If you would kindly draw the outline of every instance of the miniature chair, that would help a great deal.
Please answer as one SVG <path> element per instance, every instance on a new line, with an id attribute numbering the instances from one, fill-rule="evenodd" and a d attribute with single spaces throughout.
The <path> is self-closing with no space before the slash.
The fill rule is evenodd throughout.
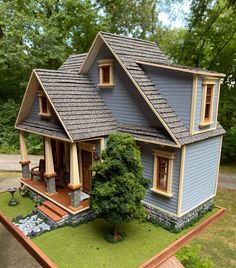
<path id="1" fill-rule="evenodd" d="M 65 173 L 64 170 L 60 169 L 58 169 L 57 171 L 56 169 L 57 176 L 55 178 L 56 186 L 62 187 L 63 188 L 65 187 L 64 178 Z"/>
<path id="2" fill-rule="evenodd" d="M 31 170 L 31 180 L 33 180 L 34 176 L 38 177 L 41 179 L 39 180 L 43 182 L 43 175 L 45 171 L 45 161 L 44 159 L 40 159 L 39 162 L 39 166 L 33 167 Z"/>

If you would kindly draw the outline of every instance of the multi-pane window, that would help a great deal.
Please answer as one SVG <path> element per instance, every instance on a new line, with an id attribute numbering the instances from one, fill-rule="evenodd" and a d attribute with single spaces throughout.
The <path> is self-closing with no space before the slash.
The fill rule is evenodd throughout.
<path id="1" fill-rule="evenodd" d="M 112 87 L 114 86 L 113 77 L 113 60 L 109 59 L 105 59 L 107 60 L 100 60 L 98 61 L 99 71 L 99 87 L 108 87 L 106 88 Z"/>
<path id="2" fill-rule="evenodd" d="M 215 86 L 214 81 L 209 80 L 205 80 L 207 81 L 204 81 L 202 91 L 202 102 L 201 115 L 200 128 L 202 125 L 202 127 L 210 125 L 212 122 L 213 106 L 214 92 L 214 88 Z"/>
<path id="3" fill-rule="evenodd" d="M 171 197 L 172 195 L 171 191 L 172 179 L 173 162 L 174 158 L 174 153 L 170 152 L 154 150 L 154 161 L 153 182 L 153 186 L 151 189 L 153 192 L 164 195 L 164 196 Z"/>
<path id="4" fill-rule="evenodd" d="M 213 87 L 215 86 L 211 85 L 207 85 L 206 94 L 205 110 L 204 117 L 204 122 L 210 122 L 211 120 L 211 113 L 212 103 Z"/>

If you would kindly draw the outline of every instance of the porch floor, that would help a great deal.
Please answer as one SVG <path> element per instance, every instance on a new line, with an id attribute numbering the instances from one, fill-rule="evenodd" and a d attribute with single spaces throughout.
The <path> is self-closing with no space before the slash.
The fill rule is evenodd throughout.
<path id="1" fill-rule="evenodd" d="M 33 181 L 30 179 L 26 179 L 22 178 L 20 181 L 25 185 L 27 186 L 42 196 L 59 206 L 65 210 L 72 214 L 76 214 L 81 212 L 89 208 L 88 199 L 81 202 L 80 206 L 79 207 L 75 209 L 70 206 L 70 197 L 69 192 L 70 194 L 71 190 L 69 187 L 60 188 L 62 187 L 57 187 L 56 191 L 58 192 L 54 195 L 47 195 L 46 193 L 46 189 L 45 184 L 39 181 Z"/>

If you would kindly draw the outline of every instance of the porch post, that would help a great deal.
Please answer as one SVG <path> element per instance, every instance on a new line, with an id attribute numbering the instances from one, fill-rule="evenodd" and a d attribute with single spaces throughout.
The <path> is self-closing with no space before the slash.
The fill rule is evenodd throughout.
<path id="1" fill-rule="evenodd" d="M 68 185 L 71 189 L 71 207 L 74 209 L 78 208 L 80 206 L 81 200 L 81 185 L 79 173 L 79 165 L 78 160 L 77 147 L 76 143 L 71 143 L 70 146 L 70 184 Z"/>
<path id="2" fill-rule="evenodd" d="M 49 195 L 56 194 L 56 187 L 55 178 L 57 174 L 55 173 L 54 168 L 53 157 L 51 143 L 51 139 L 47 137 L 45 137 L 45 167 L 46 173 L 45 171 L 44 176 L 46 183 L 46 193 Z"/>
<path id="3" fill-rule="evenodd" d="M 21 158 L 20 165 L 21 163 L 22 169 L 22 177 L 25 178 L 30 178 L 30 174 L 29 165 L 30 162 L 28 158 L 26 143 L 25 142 L 24 131 L 19 131 L 20 148 Z"/>

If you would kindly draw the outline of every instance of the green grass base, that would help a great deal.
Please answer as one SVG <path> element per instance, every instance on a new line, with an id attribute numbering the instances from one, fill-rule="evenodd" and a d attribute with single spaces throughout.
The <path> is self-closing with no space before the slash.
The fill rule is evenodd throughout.
<path id="1" fill-rule="evenodd" d="M 20 195 L 19 190 L 17 190 L 14 195 L 15 199 L 19 202 L 19 205 L 15 206 L 8 206 L 8 202 L 9 202 L 11 198 L 11 194 L 7 192 L 1 193 L 0 194 L 0 211 L 10 219 L 11 219 L 19 215 L 21 215 L 25 216 L 30 213 L 31 213 L 33 209 L 35 209 L 33 201 L 26 197 L 24 198 Z"/>

